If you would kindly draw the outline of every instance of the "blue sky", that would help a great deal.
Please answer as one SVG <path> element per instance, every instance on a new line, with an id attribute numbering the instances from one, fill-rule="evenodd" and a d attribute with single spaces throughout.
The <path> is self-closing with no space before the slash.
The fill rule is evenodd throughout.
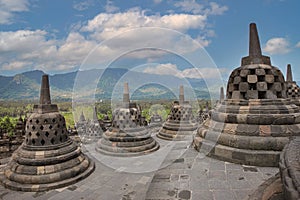
<path id="1" fill-rule="evenodd" d="M 241 58 L 247 55 L 248 47 L 248 31 L 249 23 L 253 22 L 257 23 L 263 54 L 271 57 L 272 64 L 280 68 L 284 74 L 288 63 L 292 64 L 294 79 L 300 82 L 300 30 L 299 17 L 300 0 L 245 0 L 241 1 L 219 0 L 212 1 L 202 0 L 182 0 L 178 1 L 162 0 L 130 0 L 126 1 L 122 0 L 111 1 L 103 0 L 88 0 L 84 1 L 74 0 L 63 1 L 59 0 L 0 0 L 0 75 L 12 75 L 26 71 L 40 69 L 51 74 L 68 72 L 77 70 L 88 55 L 98 44 L 115 36 L 139 27 L 161 27 L 178 31 L 189 36 L 202 45 L 220 70 L 225 80 L 232 69 L 239 67 Z M 155 60 L 156 66 L 151 65 L 154 70 L 147 69 L 147 73 L 167 74 L 169 69 L 171 73 L 183 72 L 187 77 L 191 76 L 190 71 L 184 71 L 181 64 L 185 62 L 172 55 L 161 55 L 156 52 L 155 57 L 160 56 L 164 58 Z M 141 34 L 127 34 L 126 39 L 127 43 L 121 42 L 114 46 L 103 46 L 98 50 L 99 60 L 104 59 L 111 54 L 116 55 L 122 53 L 122 46 L 140 42 L 161 42 L 159 36 L 153 37 Z M 151 59 L 144 55 L 132 55 L 120 62 L 127 65 L 143 64 L 148 63 Z M 171 48 L 176 52 L 181 50 L 185 43 L 168 43 L 164 36 L 162 36 L 164 45 Z M 213 78 L 216 69 L 203 68 L 202 73 Z M 144 51 L 145 55 L 155 54 Z"/>

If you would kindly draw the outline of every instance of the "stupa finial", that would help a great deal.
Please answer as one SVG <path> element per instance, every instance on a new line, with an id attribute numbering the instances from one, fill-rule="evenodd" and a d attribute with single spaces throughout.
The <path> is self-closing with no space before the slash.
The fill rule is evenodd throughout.
<path id="1" fill-rule="evenodd" d="M 222 86 L 220 89 L 220 102 L 224 101 L 224 97 L 225 99 L 224 94 L 224 89 Z"/>
<path id="2" fill-rule="evenodd" d="M 293 82 L 293 78 L 292 74 L 291 65 L 289 64 L 288 63 L 287 68 L 286 81 L 289 82 Z"/>
<path id="3" fill-rule="evenodd" d="M 260 46 L 260 42 L 256 25 L 255 23 L 251 23 L 250 25 L 249 36 L 249 56 L 258 57 L 262 56 L 261 48 Z"/>
<path id="4" fill-rule="evenodd" d="M 270 57 L 262 55 L 262 54 L 259 37 L 256 25 L 255 23 L 251 23 L 250 25 L 249 34 L 249 55 L 245 57 L 242 58 L 242 66 L 246 65 L 255 64 L 264 64 L 271 65 Z"/>
<path id="5" fill-rule="evenodd" d="M 40 104 L 44 105 L 45 104 L 51 104 L 50 91 L 49 83 L 49 79 L 48 75 L 43 75 L 42 78 L 40 94 Z"/>
<path id="6" fill-rule="evenodd" d="M 124 103 L 130 103 L 129 93 L 129 89 L 128 84 L 126 81 L 124 84 L 123 100 Z"/>
<path id="7" fill-rule="evenodd" d="M 184 89 L 183 85 L 180 85 L 179 92 L 179 102 L 182 103 L 184 102 Z"/>

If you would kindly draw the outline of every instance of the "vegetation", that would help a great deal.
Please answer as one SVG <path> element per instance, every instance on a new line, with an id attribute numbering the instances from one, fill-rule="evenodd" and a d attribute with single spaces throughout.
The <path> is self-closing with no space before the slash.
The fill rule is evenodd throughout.
<path id="1" fill-rule="evenodd" d="M 56 102 L 52 101 L 57 104 L 60 112 L 65 117 L 67 128 L 74 128 L 75 122 L 76 120 L 77 122 L 82 111 L 87 119 L 92 119 L 95 105 L 98 119 L 102 119 L 107 114 L 111 120 L 112 114 L 112 110 L 117 106 L 109 100 L 105 100 L 91 105 L 84 103 L 76 106 L 73 111 L 72 102 L 68 102 L 64 101 Z M 0 101 L 0 130 L 4 133 L 12 134 L 17 121 L 20 115 L 24 118 L 26 116 L 28 117 L 33 110 L 33 105 L 38 102 L 23 100 L 25 101 Z M 170 111 L 172 104 L 172 100 L 150 100 L 148 101 L 142 100 L 138 101 L 134 101 L 142 107 L 142 114 L 148 122 L 152 115 L 156 113 L 162 116 L 165 121 Z M 199 100 L 195 102 L 190 102 L 192 105 L 194 114 L 197 115 L 199 109 L 204 109 L 206 106 L 206 100 Z M 211 108 L 211 105 L 209 101 L 209 108 Z"/>

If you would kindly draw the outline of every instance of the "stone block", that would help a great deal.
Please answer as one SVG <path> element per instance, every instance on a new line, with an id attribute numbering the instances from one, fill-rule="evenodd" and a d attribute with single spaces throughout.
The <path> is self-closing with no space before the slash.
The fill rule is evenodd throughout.
<path id="1" fill-rule="evenodd" d="M 248 90 L 246 93 L 246 98 L 249 99 L 258 99 L 258 91 L 256 90 Z"/>
<path id="2" fill-rule="evenodd" d="M 269 99 L 277 99 L 277 97 L 274 93 L 273 91 L 268 90 L 266 93 L 266 98 Z"/>
<path id="3" fill-rule="evenodd" d="M 247 82 L 243 82 L 239 84 L 239 91 L 242 92 L 247 92 L 249 88 L 249 84 Z"/>
<path id="4" fill-rule="evenodd" d="M 234 91 L 234 87 L 233 83 L 229 83 L 228 86 L 228 91 L 230 92 Z"/>
<path id="5" fill-rule="evenodd" d="M 248 83 L 256 83 L 258 80 L 257 75 L 248 75 L 247 78 Z"/>
<path id="6" fill-rule="evenodd" d="M 263 69 L 256 69 L 255 71 L 256 75 L 261 76 L 261 75 L 265 75 L 265 70 Z"/>
<path id="7" fill-rule="evenodd" d="M 238 91 L 233 91 L 232 94 L 232 99 L 243 99 L 243 98 L 240 92 Z"/>
<path id="8" fill-rule="evenodd" d="M 271 90 L 278 92 L 282 90 L 282 86 L 280 82 L 275 82 L 272 86 Z"/>
<path id="9" fill-rule="evenodd" d="M 245 69 L 240 71 L 240 76 L 243 77 L 247 77 L 248 73 L 249 75 L 249 70 Z"/>
<path id="10" fill-rule="evenodd" d="M 239 84 L 241 81 L 241 77 L 239 76 L 235 76 L 237 77 L 234 77 L 233 83 L 235 84 Z"/>
<path id="11" fill-rule="evenodd" d="M 274 83 L 274 76 L 272 75 L 265 75 L 265 81 L 268 83 Z"/>
<path id="12" fill-rule="evenodd" d="M 257 90 L 260 91 L 267 91 L 268 87 L 267 89 L 267 83 L 265 82 L 257 82 Z"/>

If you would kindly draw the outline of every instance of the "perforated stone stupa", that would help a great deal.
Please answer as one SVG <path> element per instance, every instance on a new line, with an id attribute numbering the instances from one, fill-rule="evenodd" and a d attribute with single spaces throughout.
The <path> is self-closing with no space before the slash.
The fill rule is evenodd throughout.
<path id="1" fill-rule="evenodd" d="M 189 103 L 189 102 L 184 100 L 184 90 L 183 86 L 180 86 L 179 101 L 174 101 L 169 115 L 168 118 L 159 131 L 157 135 L 159 138 L 167 140 L 187 140 L 191 138 L 193 134 L 193 133 L 197 128 L 198 127 L 195 119 L 192 112 L 192 107 Z"/>
<path id="2" fill-rule="evenodd" d="M 14 153 L 11 160 L 6 167 L 2 176 L 1 174 L 1 181 L 4 186 L 13 190 L 28 191 L 43 191 L 63 187 L 75 183 L 91 174 L 94 169 L 94 162 L 82 153 L 80 148 L 69 138 L 67 133 L 65 119 L 58 111 L 57 105 L 51 103 L 48 75 L 43 75 L 40 96 L 40 103 L 34 106 L 34 113 L 27 119 L 25 139 L 23 143 Z"/>
<path id="3" fill-rule="evenodd" d="M 137 156 L 147 154 L 151 152 L 155 151 L 159 149 L 159 145 L 151 136 L 151 134 L 147 128 L 140 125 L 140 118 L 138 108 L 136 104 L 130 102 L 128 84 L 124 83 L 124 89 L 123 102 L 121 106 L 113 111 L 112 126 L 103 134 L 102 138 L 98 141 L 97 145 L 96 150 L 101 153 L 114 156 Z"/>
<path id="4" fill-rule="evenodd" d="M 287 66 L 286 84 L 287 93 L 287 97 L 292 99 L 293 103 L 294 103 L 298 106 L 300 106 L 300 88 L 297 84 L 293 79 L 292 71 L 291 66 L 289 63 Z"/>
<path id="5" fill-rule="evenodd" d="M 249 56 L 242 58 L 241 66 L 233 71 L 230 76 L 228 82 L 226 99 L 212 110 L 210 118 L 199 128 L 193 142 L 195 148 L 201 152 L 209 153 L 209 155 L 227 161 L 250 165 L 267 166 L 278 166 L 280 153 L 285 145 L 288 141 L 289 136 L 300 135 L 300 117 L 299 108 L 288 99 L 286 94 L 285 81 L 283 75 L 279 69 L 271 65 L 270 58 L 262 55 L 256 25 L 252 22 L 250 29 Z"/>

